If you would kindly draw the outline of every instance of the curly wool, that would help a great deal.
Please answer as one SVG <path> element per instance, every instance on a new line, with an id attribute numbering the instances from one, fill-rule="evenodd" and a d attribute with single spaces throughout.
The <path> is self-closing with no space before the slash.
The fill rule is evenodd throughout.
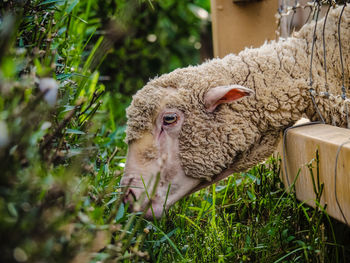
<path id="1" fill-rule="evenodd" d="M 145 131 L 151 132 L 155 118 L 163 106 L 180 109 L 186 115 L 179 139 L 180 147 L 180 157 L 186 176 L 210 180 L 229 167 L 235 171 L 244 171 L 271 155 L 275 149 L 278 142 L 280 132 L 304 116 L 314 121 L 318 117 L 309 95 L 309 70 L 312 38 L 315 24 L 311 23 L 305 26 L 292 37 L 284 40 L 270 42 L 257 49 L 246 49 L 237 55 L 231 54 L 222 59 L 213 59 L 201 65 L 179 69 L 150 81 L 142 90 L 138 91 L 127 111 L 128 120 L 127 127 L 127 143 L 139 139 Z M 329 13 L 325 35 L 327 46 L 326 54 L 327 64 L 327 80 L 330 94 L 339 94 L 342 83 L 338 39 L 338 21 L 341 8 L 336 8 Z M 254 90 L 256 95 L 228 104 L 221 105 L 213 112 L 207 112 L 203 102 L 205 93 L 212 87 L 238 84 Z M 312 87 L 318 94 L 327 90 L 324 74 L 322 36 L 323 19 L 317 25 L 312 72 L 313 80 Z M 327 99 L 316 95 L 316 102 L 326 122 L 344 126 L 346 122 L 343 99 Z M 341 23 L 342 42 L 346 84 L 349 85 L 350 41 L 350 8 L 345 8 Z M 175 89 L 176 93 L 168 93 L 169 88 Z"/>

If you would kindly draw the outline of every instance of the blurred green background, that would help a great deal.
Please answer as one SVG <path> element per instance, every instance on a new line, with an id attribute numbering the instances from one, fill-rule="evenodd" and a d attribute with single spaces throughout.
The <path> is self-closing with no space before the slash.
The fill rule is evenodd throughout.
<path id="1" fill-rule="evenodd" d="M 122 1 L 105 1 L 96 5 L 97 14 L 101 16 L 101 24 L 109 36 L 113 50 L 110 51 L 104 63 L 101 64 L 100 71 L 104 78 L 103 82 L 110 92 L 110 100 L 122 103 L 123 107 L 112 102 L 111 109 L 115 113 L 118 120 L 125 120 L 124 107 L 128 105 L 133 94 L 152 78 L 180 67 L 197 64 L 206 59 L 212 57 L 211 25 L 209 12 L 210 0 L 178 1 L 170 1 L 153 1 L 140 3 L 131 1 L 124 5 Z"/>

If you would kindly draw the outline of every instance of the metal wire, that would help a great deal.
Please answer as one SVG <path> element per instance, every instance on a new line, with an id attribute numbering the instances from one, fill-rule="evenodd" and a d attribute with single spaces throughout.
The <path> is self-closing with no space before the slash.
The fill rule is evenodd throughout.
<path id="1" fill-rule="evenodd" d="M 318 18 L 319 13 L 320 9 L 320 4 L 319 6 L 318 2 L 315 2 L 315 4 L 317 3 L 316 16 L 315 26 L 314 28 L 312 42 L 311 55 L 309 71 L 309 80 L 310 78 L 309 86 L 312 86 L 313 84 L 312 66 L 313 62 L 313 57 L 314 49 L 316 38 L 316 33 Z"/>
<path id="2" fill-rule="evenodd" d="M 335 163 L 334 176 L 334 192 L 337 205 L 339 209 L 346 224 L 349 225 L 349 224 L 340 204 L 338 199 L 337 192 L 337 166 L 340 152 L 343 146 L 349 143 L 350 143 L 350 140 L 347 141 L 343 143 L 339 146 L 337 151 Z"/>
<path id="3" fill-rule="evenodd" d="M 342 9 L 339 17 L 338 26 L 338 38 L 339 46 L 340 60 L 341 64 L 342 78 L 342 85 L 341 89 L 343 98 L 344 100 L 346 98 L 345 83 L 344 67 L 342 51 L 341 36 L 341 29 L 340 24 L 341 26 L 341 20 L 344 10 L 346 6 L 346 3 L 345 3 Z"/>
<path id="4" fill-rule="evenodd" d="M 309 91 L 312 101 L 317 113 L 319 116 L 323 124 L 324 123 L 325 125 L 325 121 L 316 103 L 314 96 L 314 89 L 312 88 L 313 82 L 312 69 L 313 59 L 314 49 L 316 38 L 316 32 L 318 19 L 321 5 L 320 4 L 318 1 L 315 1 L 315 6 L 317 3 L 317 7 L 315 12 L 316 16 L 315 26 L 314 28 L 312 42 L 311 54 L 310 63 L 309 79 L 310 79 L 309 85 L 310 87 Z"/>
<path id="5" fill-rule="evenodd" d="M 293 25 L 294 19 L 296 12 L 296 8 L 298 4 L 298 0 L 295 0 L 295 2 L 293 8 L 292 7 L 293 12 L 290 23 L 288 35 L 290 35 L 293 29 Z"/>
<path id="6" fill-rule="evenodd" d="M 310 10 L 310 11 L 307 18 L 304 23 L 305 24 L 308 22 L 312 13 L 313 9 L 311 6 L 309 6 Z"/>
<path id="7" fill-rule="evenodd" d="M 325 30 L 328 16 L 331 6 L 332 5 L 330 5 L 327 10 L 324 21 L 322 34 L 323 42 L 324 61 L 324 66 L 325 78 L 325 82 L 326 96 L 329 96 L 329 91 L 327 75 L 327 69 L 326 52 L 325 35 Z"/>
<path id="8" fill-rule="evenodd" d="M 286 144 L 287 134 L 289 130 L 296 128 L 308 126 L 316 124 L 321 124 L 321 122 L 309 122 L 311 123 L 307 123 L 289 127 L 288 128 L 284 130 L 283 137 L 283 143 L 282 147 L 283 153 L 283 166 L 288 188 L 290 189 L 291 185 L 290 184 L 288 173 L 287 165 L 286 152 Z M 334 173 L 334 193 L 337 205 L 339 209 L 346 224 L 349 225 L 349 224 L 341 206 L 337 195 L 337 169 L 340 152 L 343 146 L 349 143 L 350 143 L 350 139 L 340 145 L 338 148 L 336 155 Z"/>
<path id="9" fill-rule="evenodd" d="M 321 124 L 321 122 L 317 121 L 315 122 L 311 122 L 302 124 L 289 127 L 284 130 L 283 137 L 283 143 L 282 147 L 283 153 L 283 161 L 284 171 L 286 178 L 288 186 L 289 189 L 290 187 L 289 177 L 288 174 L 287 167 L 286 150 L 286 145 L 287 133 L 289 130 L 301 127 L 308 126 L 316 124 Z"/>
<path id="10" fill-rule="evenodd" d="M 342 76 L 342 88 L 341 86 L 342 96 L 343 100 L 346 100 L 346 96 L 345 79 L 344 66 L 342 50 L 341 37 L 341 26 L 340 28 L 341 23 L 341 19 L 347 3 L 345 2 L 340 14 L 338 24 L 338 34 L 339 50 L 341 66 Z M 346 103 L 346 114 L 347 128 L 350 128 L 349 117 L 348 107 Z"/>
<path id="11" fill-rule="evenodd" d="M 347 124 L 347 128 L 350 129 L 349 114 L 348 104 L 346 102 L 346 112 Z"/>
<path id="12" fill-rule="evenodd" d="M 317 121 L 290 127 L 284 130 L 283 137 L 283 167 L 288 187 L 291 188 L 287 167 L 286 151 L 287 135 L 288 131 L 295 128 L 317 124 L 326 123 L 318 107 L 315 99 L 315 95 L 318 95 L 313 88 L 313 77 L 312 73 L 314 49 L 316 38 L 317 23 L 318 21 L 321 5 L 320 0 L 314 0 L 313 8 L 309 5 L 300 8 L 310 7 L 310 12 L 306 21 L 308 21 L 312 13 L 315 20 L 315 27 L 313 33 L 309 74 L 310 81 L 309 84 L 309 91 L 312 102 L 322 122 Z M 329 93 L 329 90 L 327 72 L 326 47 L 325 32 L 328 15 L 331 7 L 335 7 L 336 2 L 332 0 L 327 0 L 329 6 L 325 15 L 322 33 L 323 43 L 323 52 L 325 79 L 325 88 L 326 92 L 321 92 L 319 95 L 326 98 L 334 97 L 332 98 L 340 97 L 344 100 L 346 115 L 347 127 L 350 128 L 349 112 L 348 105 L 349 99 L 346 95 L 345 80 L 344 65 L 341 38 L 341 20 L 343 13 L 348 1 L 344 1 L 344 5 L 339 16 L 338 27 L 338 38 L 342 78 L 341 95 L 337 96 Z M 350 139 L 342 144 L 338 147 L 335 160 L 334 177 L 334 193 L 337 205 L 346 224 L 350 225 L 343 211 L 337 195 L 337 169 L 340 153 L 344 145 L 350 143 Z M 293 11 L 290 28 L 291 32 L 295 12 L 296 14 L 297 0 L 292 9 Z M 281 10 L 285 10 L 283 6 Z"/>

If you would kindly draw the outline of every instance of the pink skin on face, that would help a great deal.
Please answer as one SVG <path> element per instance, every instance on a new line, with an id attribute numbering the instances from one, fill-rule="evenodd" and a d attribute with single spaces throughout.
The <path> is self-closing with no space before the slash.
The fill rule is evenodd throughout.
<path id="1" fill-rule="evenodd" d="M 180 111 L 176 109 L 165 109 L 158 115 L 153 132 L 140 140 L 130 145 L 129 148 L 125 170 L 125 174 L 120 184 L 126 186 L 130 183 L 131 186 L 126 200 L 132 203 L 133 211 L 141 211 L 145 209 L 149 201 L 158 173 L 160 177 L 158 185 L 151 201 L 152 208 L 146 211 L 146 218 L 153 218 L 152 209 L 156 218 L 161 217 L 162 213 L 177 201 L 191 192 L 201 181 L 185 175 L 179 157 L 179 144 L 178 139 L 184 119 L 184 114 Z M 143 182 L 146 184 L 148 195 L 147 196 Z M 148 160 L 147 155 L 153 155 Z"/>
<path id="2" fill-rule="evenodd" d="M 154 127 L 152 132 L 145 132 L 142 138 L 129 144 L 129 148 L 125 170 L 121 183 L 122 187 L 130 185 L 126 199 L 131 205 L 132 210 L 136 212 L 145 210 L 149 203 L 153 207 L 145 212 L 145 218 L 153 219 L 153 215 L 157 218 L 161 217 L 164 211 L 169 209 L 175 202 L 188 195 L 228 176 L 232 171 L 226 170 L 217 175 L 213 175 L 213 180 L 210 182 L 196 179 L 186 175 L 181 164 L 179 149 L 179 137 L 184 120 L 184 113 L 177 109 L 173 109 L 163 108 L 158 115 L 154 123 Z M 219 104 L 235 101 L 243 97 L 253 94 L 253 91 L 244 87 L 236 85 L 222 86 L 210 89 L 205 96 L 204 100 L 204 104 L 208 112 L 213 112 Z M 158 174 L 159 182 L 155 188 Z M 154 195 L 152 196 L 153 189 L 155 189 Z"/>

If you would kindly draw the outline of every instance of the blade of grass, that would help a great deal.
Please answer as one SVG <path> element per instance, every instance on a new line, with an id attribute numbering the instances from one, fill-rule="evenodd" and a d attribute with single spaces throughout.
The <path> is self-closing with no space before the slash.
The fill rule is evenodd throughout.
<path id="1" fill-rule="evenodd" d="M 156 230 L 162 234 L 169 243 L 174 249 L 181 259 L 181 260 L 185 260 L 185 259 L 175 244 L 161 229 L 157 226 L 151 222 L 147 221 L 144 219 L 147 223 L 151 224 Z"/>

